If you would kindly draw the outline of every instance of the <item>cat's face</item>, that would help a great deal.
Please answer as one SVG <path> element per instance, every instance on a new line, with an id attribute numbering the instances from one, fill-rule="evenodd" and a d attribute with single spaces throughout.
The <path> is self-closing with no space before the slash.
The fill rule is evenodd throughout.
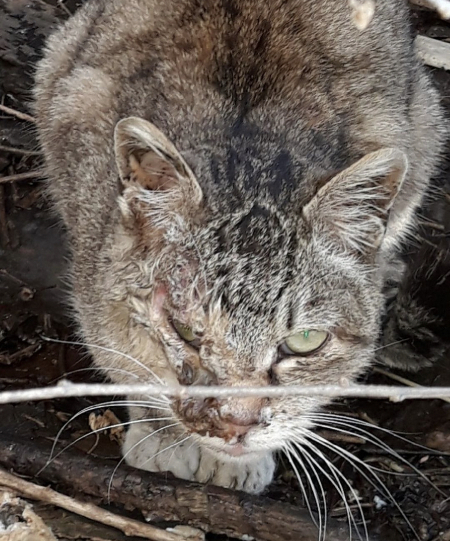
<path id="1" fill-rule="evenodd" d="M 154 126 L 135 118 L 121 122 L 116 130 L 117 156 L 124 186 L 121 203 L 126 231 L 141 273 L 136 282 L 149 285 L 150 293 L 145 302 L 134 303 L 132 309 L 136 320 L 148 328 L 158 358 L 163 359 L 158 376 L 171 383 L 176 380 L 182 384 L 247 386 L 337 383 L 355 378 L 372 359 L 382 298 L 376 255 L 381 245 L 389 207 L 407 170 L 403 154 L 390 149 L 373 153 L 328 182 L 296 216 L 289 216 L 261 200 L 222 214 L 203 201 L 202 192 L 191 171 L 174 148 Z M 171 406 L 174 414 L 185 429 L 204 445 L 221 453 L 236 457 L 279 448 L 293 436 L 314 423 L 314 413 L 325 401 L 318 398 L 298 397 L 268 399 L 240 398 L 174 400 Z"/>

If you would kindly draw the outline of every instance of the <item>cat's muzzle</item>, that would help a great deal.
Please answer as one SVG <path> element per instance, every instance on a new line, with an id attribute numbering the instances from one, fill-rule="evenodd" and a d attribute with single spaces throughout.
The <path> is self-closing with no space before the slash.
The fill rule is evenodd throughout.
<path id="1" fill-rule="evenodd" d="M 206 437 L 217 437 L 228 443 L 243 442 L 249 431 L 261 424 L 261 412 L 266 403 L 266 399 L 260 398 L 235 398 L 221 401 L 215 398 L 201 399 L 189 398 L 175 401 L 174 408 L 187 430 Z"/>

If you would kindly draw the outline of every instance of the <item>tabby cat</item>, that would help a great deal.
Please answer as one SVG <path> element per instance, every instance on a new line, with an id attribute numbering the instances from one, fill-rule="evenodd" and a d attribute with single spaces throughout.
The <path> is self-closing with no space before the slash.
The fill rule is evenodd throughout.
<path id="1" fill-rule="evenodd" d="M 374 360 L 388 281 L 402 274 L 397 257 L 399 246 L 414 226 L 414 214 L 437 167 L 445 132 L 437 94 L 416 57 L 404 0 L 377 1 L 372 21 L 364 31 L 355 26 L 346 0 L 90 0 L 51 37 L 37 70 L 35 94 L 37 123 L 49 178 L 48 191 L 67 229 L 72 252 L 73 301 L 83 340 L 90 345 L 94 361 L 115 382 L 247 386 L 337 383 L 342 377 L 352 381 Z M 275 399 L 246 398 L 165 400 L 130 396 L 130 424 L 123 450 L 127 463 L 152 471 L 172 471 L 176 476 L 260 493 L 271 480 L 275 465 L 273 453 L 306 438 L 325 399 L 302 397 Z"/>

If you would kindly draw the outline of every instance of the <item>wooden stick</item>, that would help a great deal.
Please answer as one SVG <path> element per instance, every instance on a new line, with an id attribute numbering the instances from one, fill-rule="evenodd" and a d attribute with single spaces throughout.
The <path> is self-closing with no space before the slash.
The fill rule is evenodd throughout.
<path id="1" fill-rule="evenodd" d="M 396 402 L 415 399 L 424 400 L 450 398 L 450 387 L 428 386 L 413 388 L 397 386 L 366 384 L 349 384 L 309 385 L 240 387 L 226 386 L 205 386 L 197 385 L 189 386 L 148 384 L 72 383 L 62 379 L 57 385 L 39 388 L 23 389 L 0 392 L 0 404 L 14 403 L 72 397 L 127 395 L 133 396 L 146 395 L 156 397 L 186 398 L 256 397 L 281 398 L 295 396 L 341 398 L 345 397 L 360 398 L 386 399 Z"/>
<path id="2" fill-rule="evenodd" d="M 417 55 L 422 61 L 424 63 L 430 66 L 438 68 L 442 68 L 446 70 L 450 70 L 450 43 L 445 42 L 419 35 L 416 38 L 415 43 Z"/>
<path id="3" fill-rule="evenodd" d="M 25 180 L 41 178 L 45 177 L 45 173 L 41 170 L 32 171 L 21 173 L 0 177 L 0 184 L 21 181 Z"/>
<path id="4" fill-rule="evenodd" d="M 50 488 L 40 486 L 24 480 L 17 476 L 8 473 L 4 470 L 0 468 L 0 486 L 5 487 L 27 498 L 51 504 L 84 517 L 120 530 L 128 536 L 139 536 L 154 541 L 182 541 L 181 535 L 171 533 L 141 522 L 114 514 L 90 503 L 81 502 L 55 491 Z"/>
<path id="5" fill-rule="evenodd" d="M 12 469 L 20 476 L 37 477 L 40 481 L 56 484 L 62 490 L 87 494 L 108 503 L 122 505 L 129 509 L 140 509 L 146 517 L 159 522 L 165 521 L 186 524 L 206 531 L 238 538 L 252 537 L 258 541 L 317 541 L 318 532 L 307 511 L 285 502 L 279 502 L 267 497 L 251 495 L 218 487 L 187 482 L 164 473 L 154 474 L 122 465 L 115 471 L 116 462 L 100 460 L 73 450 L 64 452 L 48 463 L 51 448 L 46 440 L 18 441 L 15 435 L 10 437 L 3 431 L 0 435 L 0 466 L 8 470 Z M 327 541 L 347 541 L 350 537 L 345 524 L 341 526 L 331 519 L 327 521 Z"/>
<path id="6" fill-rule="evenodd" d="M 34 123 L 37 121 L 32 116 L 1 104 L 0 105 L 0 111 L 1 111 L 7 114 L 14 116 L 19 119 L 22 120 L 32 123 Z"/>
<path id="7" fill-rule="evenodd" d="M 0 145 L 0 151 L 3 152 L 22 155 L 29 156 L 39 156 L 43 154 L 39 151 L 33 151 L 19 148 Z"/>
<path id="8" fill-rule="evenodd" d="M 421 385 L 411 380 L 389 371 L 378 367 L 373 367 L 373 371 L 400 383 L 407 386 L 412 387 L 422 387 Z M 450 398 L 443 397 L 441 400 L 450 403 Z"/>

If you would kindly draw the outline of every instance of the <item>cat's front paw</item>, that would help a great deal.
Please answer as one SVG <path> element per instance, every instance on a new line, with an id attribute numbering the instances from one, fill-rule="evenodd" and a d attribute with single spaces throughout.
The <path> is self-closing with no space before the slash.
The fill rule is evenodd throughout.
<path id="1" fill-rule="evenodd" d="M 148 425 L 144 423 L 132 424 L 127 432 L 122 449 L 123 456 L 127 464 L 136 468 L 154 472 L 165 472 L 169 471 L 179 478 L 187 480 L 195 480 L 194 476 L 199 467 L 200 461 L 200 451 L 197 445 L 189 439 L 185 439 L 168 431 L 158 429 L 154 430 Z"/>
<path id="2" fill-rule="evenodd" d="M 208 450 L 201 449 L 201 457 L 199 467 L 195 475 L 195 480 L 204 483 L 211 483 L 216 485 L 243 491 L 255 494 L 262 492 L 272 481 L 275 469 L 275 462 L 272 453 L 261 454 L 246 460 L 242 459 L 240 460 L 232 459 L 231 461 L 225 460 L 219 458 Z"/>
<path id="3" fill-rule="evenodd" d="M 132 424 L 126 435 L 122 451 L 126 462 L 133 467 L 154 472 L 162 472 L 169 471 L 177 477 L 187 480 L 209 483 L 216 485 L 252 493 L 261 493 L 271 481 L 275 470 L 275 463 L 272 453 L 258 455 L 248 460 L 242 460 L 233 459 L 229 461 L 221 459 L 211 452 L 200 447 L 189 438 L 185 440 L 168 432 L 152 432 L 147 424 Z"/>

